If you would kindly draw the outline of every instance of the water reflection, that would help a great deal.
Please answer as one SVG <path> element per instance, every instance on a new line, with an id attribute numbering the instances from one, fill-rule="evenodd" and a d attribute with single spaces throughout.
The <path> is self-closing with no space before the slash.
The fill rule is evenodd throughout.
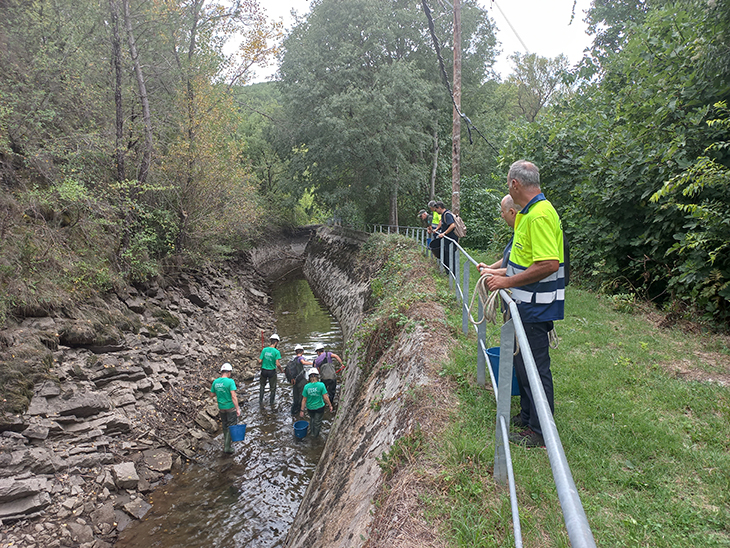
<path id="1" fill-rule="evenodd" d="M 292 399 L 291 390 L 283 375 L 279 374 L 276 401 L 273 408 L 268 405 L 268 391 L 263 408 L 258 405 L 258 381 L 238 383 L 242 414 L 241 421 L 247 424 L 245 441 L 233 443 L 236 453 L 231 457 L 222 455 L 220 435 L 200 458 L 200 464 L 191 465 L 169 484 L 155 492 L 152 497 L 153 507 L 143 521 L 134 523 L 121 533 L 115 547 L 207 547 L 227 546 L 272 547 L 281 546 L 321 454 L 332 417 L 326 412 L 322 437 L 298 439 L 293 434 L 292 419 L 289 413 Z M 329 349 L 341 354 L 342 334 L 338 325 L 326 309 L 314 296 L 307 282 L 302 279 L 281 282 L 272 291 L 283 366 L 293 357 L 296 343 L 304 346 L 307 359 L 313 360 L 315 344 L 321 342 Z"/>

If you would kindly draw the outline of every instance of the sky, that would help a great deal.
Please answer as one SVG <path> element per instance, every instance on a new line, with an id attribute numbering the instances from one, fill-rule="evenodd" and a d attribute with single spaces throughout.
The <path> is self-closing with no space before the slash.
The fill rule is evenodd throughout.
<path id="1" fill-rule="evenodd" d="M 545 57 L 555 57 L 562 53 L 568 58 L 571 64 L 577 63 L 582 57 L 584 49 L 590 45 L 592 39 L 585 32 L 584 11 L 590 7 L 590 0 L 577 0 L 575 11 L 576 15 L 572 23 L 570 21 L 574 0 L 501 0 L 496 3 L 490 0 L 479 0 L 479 4 L 487 9 L 497 26 L 497 37 L 503 51 L 494 68 L 505 79 L 511 71 L 511 64 L 507 58 L 516 51 L 526 53 L 523 42 L 529 52 Z M 309 11 L 310 0 L 262 0 L 261 5 L 270 19 L 283 20 L 286 29 L 290 28 L 293 21 L 290 15 L 292 8 L 302 15 Z M 265 70 L 257 68 L 257 78 L 253 81 L 258 82 L 270 80 L 277 67 L 271 67 Z"/>

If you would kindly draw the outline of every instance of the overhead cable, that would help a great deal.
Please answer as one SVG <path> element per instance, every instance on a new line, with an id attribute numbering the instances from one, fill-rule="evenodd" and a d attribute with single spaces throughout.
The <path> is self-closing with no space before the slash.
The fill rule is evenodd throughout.
<path id="1" fill-rule="evenodd" d="M 452 101 L 454 108 L 458 114 L 467 124 L 467 128 L 469 139 L 469 143 L 473 144 L 471 131 L 473 128 L 493 150 L 496 154 L 500 154 L 498 150 L 476 127 L 467 116 L 462 113 L 456 103 L 450 83 L 446 71 L 438 39 L 435 32 L 435 28 L 431 12 L 425 0 L 422 0 L 423 9 L 428 21 L 429 28 L 437 56 L 442 77 L 446 86 Z"/>

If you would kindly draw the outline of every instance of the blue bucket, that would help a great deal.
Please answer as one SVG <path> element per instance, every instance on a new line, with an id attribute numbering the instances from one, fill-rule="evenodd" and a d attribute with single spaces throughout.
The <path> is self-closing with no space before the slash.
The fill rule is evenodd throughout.
<path id="1" fill-rule="evenodd" d="M 233 442 L 243 441 L 245 437 L 246 424 L 237 424 L 229 427 L 231 438 Z"/>
<path id="2" fill-rule="evenodd" d="M 293 424 L 295 436 L 300 439 L 305 437 L 307 434 L 309 422 L 301 420 L 297 421 Z"/>
<path id="3" fill-rule="evenodd" d="M 486 350 L 492 370 L 498 386 L 499 378 L 500 347 L 493 347 Z M 513 368 L 512 385 L 511 396 L 519 396 L 520 392 L 515 369 Z"/>

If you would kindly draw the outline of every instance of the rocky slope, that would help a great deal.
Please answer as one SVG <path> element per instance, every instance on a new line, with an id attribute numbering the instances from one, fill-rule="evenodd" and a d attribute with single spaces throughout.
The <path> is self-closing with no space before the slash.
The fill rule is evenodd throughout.
<path id="1" fill-rule="evenodd" d="M 149 507 L 143 496 L 172 477 L 170 472 L 210 443 L 219 429 L 215 404 L 207 396 L 211 380 L 216 377 L 221 363 L 232 362 L 236 380 L 253 379 L 263 331 L 269 333 L 274 323 L 265 281 L 256 271 L 249 257 L 219 267 L 179 274 L 165 286 L 155 283 L 98 298 L 76 309 L 59 311 L 47 317 L 25 318 L 0 333 L 0 367 L 20 362 L 27 368 L 49 366 L 48 380 L 36 384 L 27 411 L 20 415 L 0 415 L 0 546 L 55 548 L 61 546 L 99 548 L 112 545 L 118 532 L 132 519 L 141 519 Z"/>

